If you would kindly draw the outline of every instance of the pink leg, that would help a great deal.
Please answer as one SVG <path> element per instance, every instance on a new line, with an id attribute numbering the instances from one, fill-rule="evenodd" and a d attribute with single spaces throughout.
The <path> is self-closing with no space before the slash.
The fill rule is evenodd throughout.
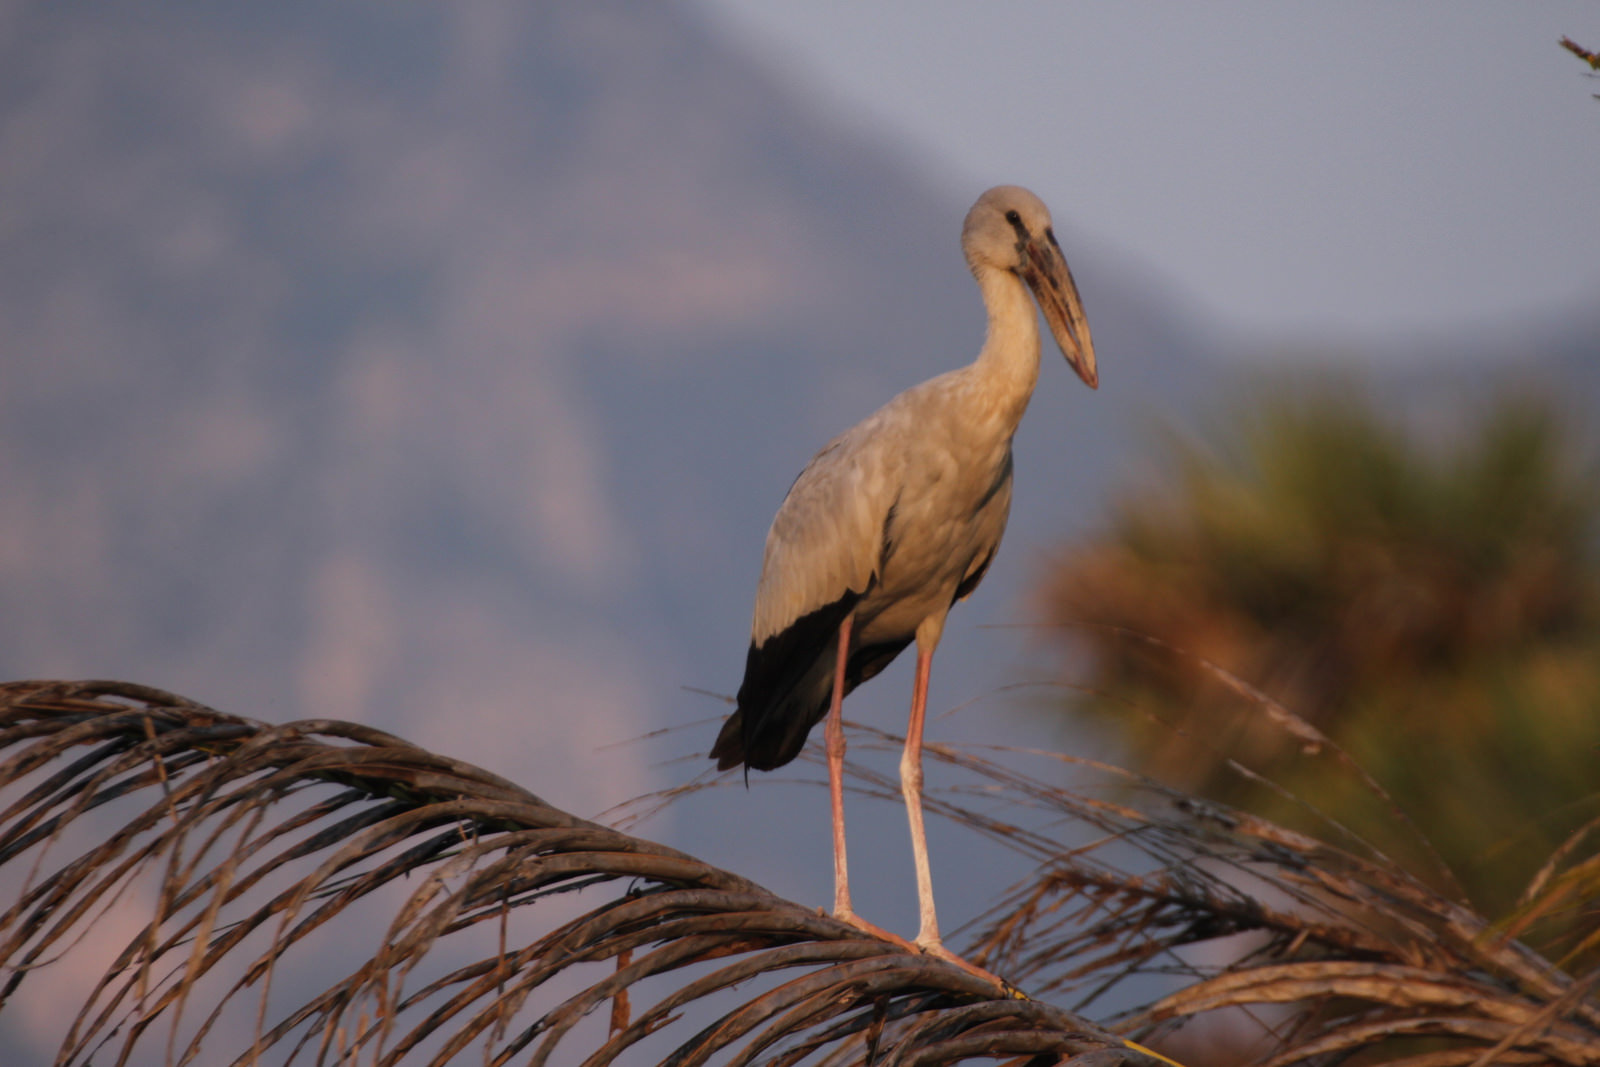
<path id="1" fill-rule="evenodd" d="M 919 642 L 912 706 L 900 768 L 902 787 L 910 825 L 919 899 L 920 925 L 916 943 L 925 950 L 941 955 L 950 955 L 943 947 L 938 928 L 924 828 L 922 804 L 922 738 L 934 642 Z"/>
<path id="2" fill-rule="evenodd" d="M 914 947 L 903 939 L 861 918 L 854 913 L 850 896 L 847 870 L 843 802 L 843 763 L 846 746 L 842 725 L 842 704 L 850 638 L 853 624 L 853 616 L 848 616 L 841 624 L 833 694 L 825 728 L 825 743 L 828 763 L 834 851 L 835 885 L 834 916 L 872 936 L 898 945 L 907 950 Z"/>
<path id="3" fill-rule="evenodd" d="M 921 757 L 922 738 L 932 654 L 939 640 L 937 630 L 920 638 L 912 710 L 901 767 L 902 785 L 910 821 L 918 885 L 921 922 L 916 947 L 950 961 L 1011 996 L 1014 991 L 1000 978 L 959 958 L 943 946 L 938 931 L 923 824 L 921 797 L 922 778 Z M 911 945 L 898 937 L 856 916 L 851 908 L 845 854 L 842 779 L 845 744 L 842 727 L 842 701 L 852 617 L 846 617 L 840 628 L 840 642 L 833 695 L 825 731 L 826 749 L 829 767 L 835 858 L 835 897 L 834 916 L 874 936 L 910 949 Z"/>
<path id="4" fill-rule="evenodd" d="M 919 896 L 920 928 L 915 944 L 924 951 L 949 961 L 975 976 L 992 983 L 1007 995 L 1017 995 L 1011 987 L 997 976 L 958 957 L 943 945 L 938 929 L 924 828 L 922 805 L 922 741 L 932 657 L 938 641 L 938 629 L 920 636 L 912 707 L 901 765 L 902 790 L 905 798 L 910 825 Z"/>
<path id="5" fill-rule="evenodd" d="M 831 704 L 825 727 L 825 739 L 829 778 L 834 856 L 835 887 L 834 916 L 844 921 L 855 922 L 855 916 L 851 904 L 847 870 L 842 777 L 846 745 L 842 727 L 842 706 L 853 616 L 848 614 L 840 625 L 835 675 Z"/>

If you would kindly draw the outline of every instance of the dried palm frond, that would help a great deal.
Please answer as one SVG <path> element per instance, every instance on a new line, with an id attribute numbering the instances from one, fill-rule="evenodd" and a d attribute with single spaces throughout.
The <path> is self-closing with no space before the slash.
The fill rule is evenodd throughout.
<path id="1" fill-rule="evenodd" d="M 1360 856 L 1115 768 L 1052 753 L 1032 755 L 1118 780 L 1120 790 L 1077 791 L 1015 769 L 1025 754 L 1006 748 L 1004 762 L 969 748 L 929 745 L 927 756 L 968 776 L 969 783 L 929 799 L 929 809 L 1036 860 L 1034 873 L 1006 893 L 982 919 L 974 959 L 1036 995 L 1094 1015 L 1119 1032 L 1183 1054 L 1190 1051 L 1178 1029 L 1223 1011 L 1251 1020 L 1259 1035 L 1250 1058 L 1273 1067 L 1330 1063 L 1359 1052 L 1365 1062 L 1405 1062 L 1423 1065 L 1510 1063 L 1600 1064 L 1600 971 L 1574 977 L 1512 938 L 1515 928 L 1488 920 L 1380 855 Z M 1594 907 L 1595 860 L 1575 856 L 1576 842 L 1519 919 L 1560 902 Z M 855 769 L 865 791 L 878 792 L 888 785 Z M 899 739 L 879 733 L 866 743 L 896 748 Z M 1012 814 L 1002 819 L 991 808 L 998 798 Z"/>
<path id="2" fill-rule="evenodd" d="M 974 959 L 1056 1005 L 1002 994 L 971 974 L 845 926 L 689 856 L 563 813 L 510 783 L 364 727 L 324 720 L 266 727 L 145 688 L 113 683 L 0 685 L 0 875 L 14 903 L 0 918 L 0 1016 L 39 1009 L 28 988 L 84 951 L 101 955 L 61 1027 L 58 1062 L 701 1063 L 939 1064 L 975 1058 L 1023 1063 L 1145 1061 L 1141 1050 L 1073 1013 L 1093 1010 L 1121 1034 L 1206 1055 L 1227 1042 L 1185 1043 L 1185 1024 L 1245 1011 L 1265 1035 L 1247 1054 L 1270 1067 L 1334 1063 L 1349 1057 L 1421 1067 L 1499 1063 L 1600 1064 L 1600 1010 L 1594 973 L 1573 976 L 1513 939 L 1523 926 L 1556 909 L 1592 906 L 1595 862 L 1576 835 L 1535 879 L 1520 913 L 1497 925 L 1374 853 L 1360 856 L 1106 766 L 1049 753 L 1033 756 L 1119 781 L 1119 790 L 1076 790 L 1017 769 L 1027 754 L 929 746 L 928 755 L 967 779 L 926 799 L 930 809 L 1031 858 L 1036 867 L 982 918 Z M 892 797 L 895 785 L 854 766 L 858 790 Z M 377 932 L 358 953 L 338 952 L 355 927 Z M 857 728 L 858 744 L 894 747 L 899 739 Z M 120 917 L 118 940 L 100 933 Z"/>
<path id="3" fill-rule="evenodd" d="M 10 903 L 0 915 L 0 1026 L 32 1034 L 63 1010 L 56 1063 L 580 1063 L 946 1064 L 970 1057 L 1025 1063 L 1153 1061 L 1098 1027 L 1048 1004 L 1010 995 L 947 963 L 872 937 L 687 855 L 562 812 L 514 784 L 370 728 L 326 719 L 271 726 L 221 713 L 154 689 L 111 682 L 0 685 L 0 872 Z M 81 983 L 70 1008 L 28 992 L 60 968 Z"/>

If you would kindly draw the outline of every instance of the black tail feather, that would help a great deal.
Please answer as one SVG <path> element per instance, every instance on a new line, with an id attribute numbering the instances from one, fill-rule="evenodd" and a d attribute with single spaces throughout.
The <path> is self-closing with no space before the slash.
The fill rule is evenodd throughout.
<path id="1" fill-rule="evenodd" d="M 758 770 L 772 770 L 796 758 L 811 727 L 826 714 L 831 692 L 833 659 L 836 655 L 838 629 L 862 596 L 852 591 L 837 600 L 799 618 L 785 630 L 748 649 L 744 678 L 737 695 L 737 709 L 724 725 L 711 752 L 721 770 L 744 763 Z"/>
<path id="2" fill-rule="evenodd" d="M 737 694 L 737 710 L 726 720 L 710 752 L 720 771 L 742 764 L 758 770 L 773 770 L 796 759 L 813 727 L 826 716 L 831 700 L 838 631 L 845 618 L 854 610 L 862 595 L 852 592 L 800 618 L 783 631 L 748 650 L 744 679 Z M 913 640 L 910 634 L 902 640 L 855 648 L 846 667 L 845 693 L 877 674 Z"/>

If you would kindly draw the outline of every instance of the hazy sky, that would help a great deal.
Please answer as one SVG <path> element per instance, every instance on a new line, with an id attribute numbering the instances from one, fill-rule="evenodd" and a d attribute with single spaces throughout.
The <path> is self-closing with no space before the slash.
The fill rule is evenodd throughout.
<path id="1" fill-rule="evenodd" d="M 932 739 L 1059 744 L 1058 688 L 1028 597 L 1062 538 L 1099 522 L 1102 488 L 1137 467 L 1145 406 L 1196 402 L 1211 346 L 1166 343 L 1192 324 L 1103 253 L 1115 248 L 1225 326 L 1259 333 L 1449 331 L 1600 306 L 1600 88 L 1555 42 L 1563 32 L 1600 47 L 1600 3 L 1084 4 L 691 0 L 749 59 L 709 46 L 674 6 L 638 0 L 607 3 L 0 4 L 0 604 L 0 666 L 9 677 L 127 677 L 270 721 L 318 714 L 362 721 L 514 778 L 578 814 L 696 775 L 738 677 L 767 522 L 810 450 L 902 387 L 972 356 L 983 317 L 958 259 L 959 215 L 986 184 L 1031 184 L 1095 254 L 1069 252 L 1092 306 L 1105 386 L 1091 395 L 1051 356 L 1019 443 L 1017 504 L 1003 554 L 977 597 L 954 615 L 934 673 Z M 684 801 L 643 830 L 814 904 L 830 899 L 828 810 L 818 768 L 806 766 Z M 900 804 L 851 803 L 862 913 L 907 934 L 916 926 L 909 849 Z M 1011 876 L 942 824 L 929 827 L 946 923 L 977 914 Z M 84 973 L 54 967 L 0 1023 L 0 1047 L 66 1029 Z M 910 694 L 911 657 L 850 699 L 850 718 L 899 730 Z M 869 765 L 893 776 L 898 754 L 859 747 Z M 934 196 L 915 188 L 893 149 L 913 159 Z M 825 121 L 796 122 L 793 100 Z"/>
<path id="2" fill-rule="evenodd" d="M 1600 8 L 1592 3 L 1428 2 L 1137 4 L 885 0 L 876 3 L 697 0 L 716 25 L 760 51 L 798 88 L 868 129 L 894 137 L 929 165 L 929 178 L 962 194 L 1002 180 L 1032 185 L 1079 230 L 1130 251 L 1226 326 L 1251 332 L 1379 337 L 1412 331 L 1443 332 L 1600 306 L 1600 99 L 1600 82 L 1556 43 L 1563 34 L 1600 48 Z"/>

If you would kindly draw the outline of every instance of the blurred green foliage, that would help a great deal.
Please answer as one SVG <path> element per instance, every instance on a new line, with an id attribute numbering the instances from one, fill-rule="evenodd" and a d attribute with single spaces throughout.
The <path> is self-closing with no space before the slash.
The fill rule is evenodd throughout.
<path id="1" fill-rule="evenodd" d="M 1142 769 L 1165 781 L 1329 836 L 1307 804 L 1446 889 L 1439 857 L 1486 914 L 1505 914 L 1560 843 L 1600 812 L 1600 495 L 1595 466 L 1575 427 L 1548 404 L 1524 398 L 1499 400 L 1432 439 L 1383 412 L 1357 387 L 1318 382 L 1259 398 L 1198 439 L 1169 435 L 1164 448 L 1165 481 L 1121 499 L 1105 534 L 1067 550 L 1055 563 L 1046 592 L 1047 613 L 1084 662 L 1073 672 L 1091 691 L 1080 701 L 1118 725 Z M 1307 743 L 1275 721 L 1267 704 L 1220 683 L 1208 662 L 1232 673 L 1322 731 L 1390 793 L 1393 803 L 1376 797 L 1335 750 Z M 1228 766 L 1230 758 L 1286 787 L 1293 801 Z"/>

